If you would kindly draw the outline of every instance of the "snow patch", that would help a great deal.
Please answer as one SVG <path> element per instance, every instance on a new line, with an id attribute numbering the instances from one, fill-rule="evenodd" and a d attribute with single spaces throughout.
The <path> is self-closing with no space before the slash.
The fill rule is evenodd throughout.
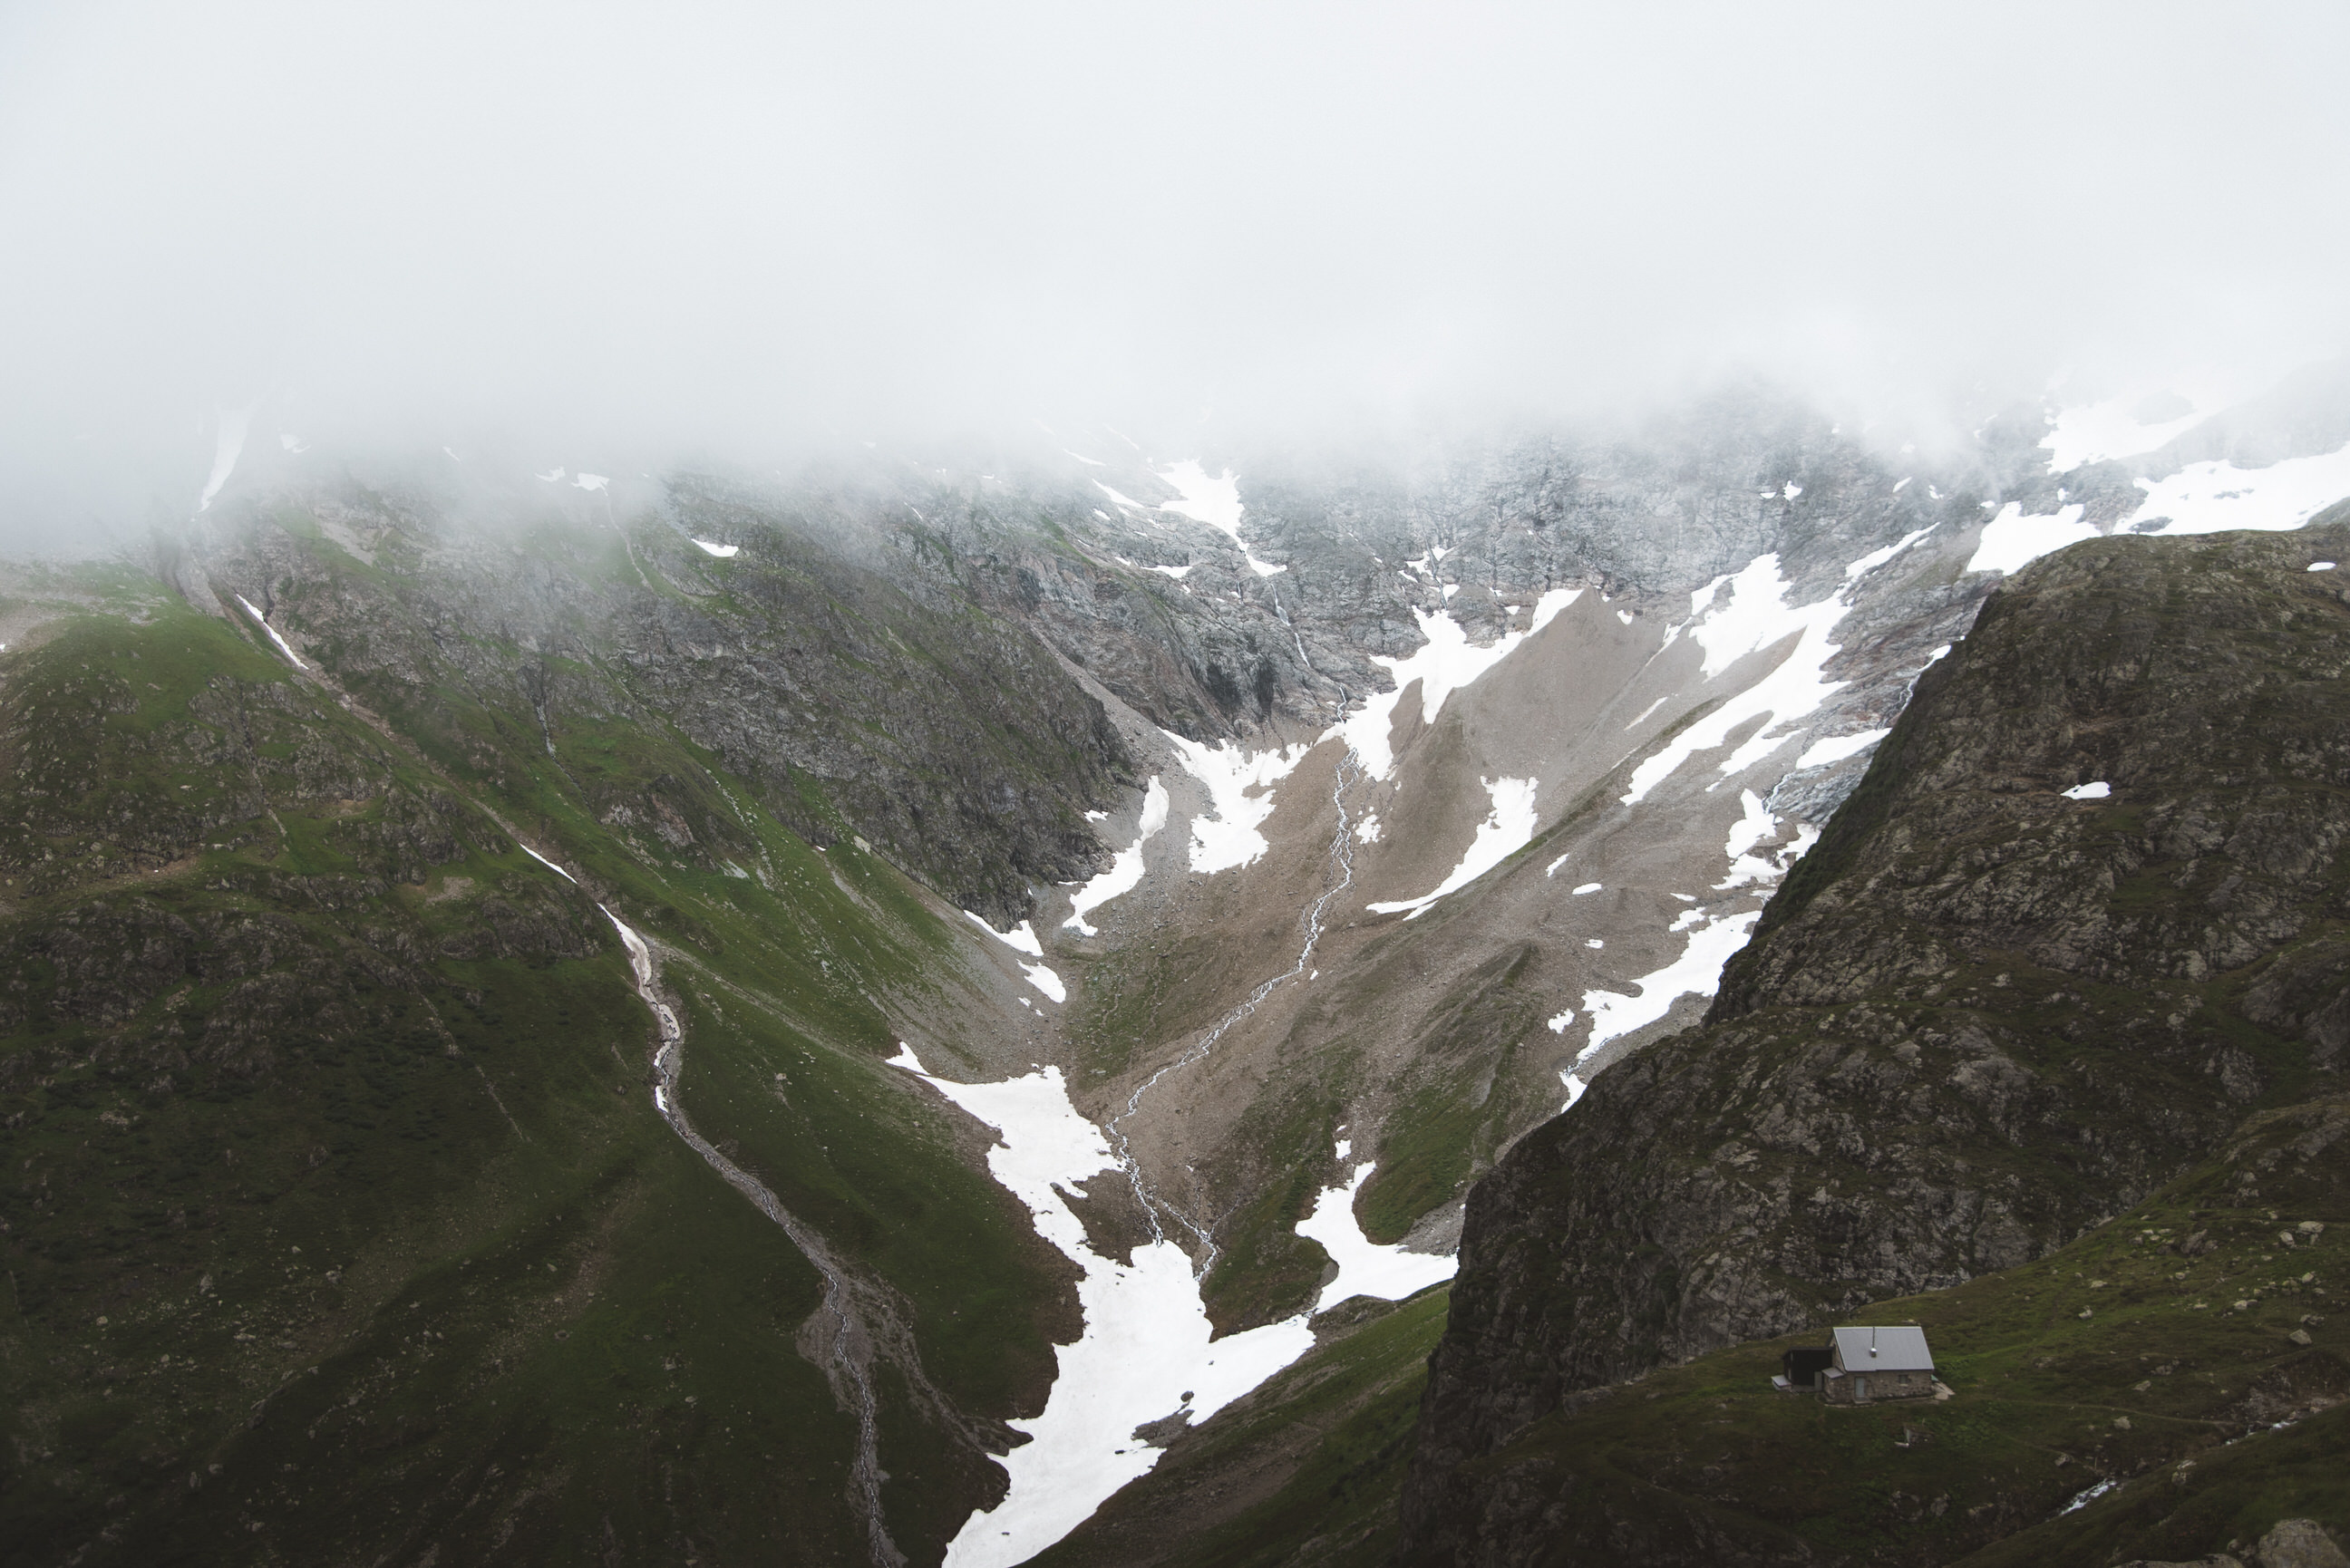
<path id="1" fill-rule="evenodd" d="M 2333 570 L 2336 568 L 2337 563 L 2329 560 L 2314 562 L 2305 569 L 2312 573 Z"/>
<path id="2" fill-rule="evenodd" d="M 710 556 L 720 558 L 731 558 L 739 553 L 740 545 L 722 545 L 694 537 L 691 542 Z"/>
<path id="3" fill-rule="evenodd" d="M 1933 533 L 1934 524 L 1925 528 L 1914 531 L 1894 544 L 1866 554 L 1847 566 L 1845 575 L 1847 583 L 1852 584 Z"/>
<path id="4" fill-rule="evenodd" d="M 1770 720 L 1720 763 L 1718 772 L 1725 777 L 1737 774 L 1787 743 L 1788 732 L 1846 683 L 1824 680 L 1820 671 L 1839 649 L 1827 636 L 1846 611 L 1846 604 L 1835 595 L 1810 606 L 1789 607 L 1777 554 L 1762 556 L 1736 576 L 1718 579 L 1692 596 L 1691 618 L 1682 624 L 1707 651 L 1702 670 L 1709 680 L 1747 654 L 1795 636 L 1797 644 L 1771 672 L 1706 715 L 1636 767 L 1621 804 L 1636 805 L 1695 753 L 1721 747 L 1731 732 L 1762 716 Z M 1726 606 L 1715 603 L 1725 585 L 1732 594 Z"/>
<path id="5" fill-rule="evenodd" d="M 1798 757 L 1793 771 L 1827 765 L 1846 759 L 1875 745 L 1890 732 L 1889 726 L 1815 741 Z"/>
<path id="6" fill-rule="evenodd" d="M 1286 566 L 1267 564 L 1255 557 L 1238 530 L 1244 507 L 1238 495 L 1238 481 L 1229 468 L 1211 480 L 1196 460 L 1185 460 L 1156 472 L 1159 477 L 1178 490 L 1178 499 L 1159 508 L 1202 523 L 1227 535 L 1241 550 L 1251 570 L 1263 578 L 1285 571 Z"/>
<path id="7" fill-rule="evenodd" d="M 298 669 L 306 670 L 309 668 L 276 628 L 270 626 L 260 609 L 241 595 L 236 595 L 237 600 L 254 618 L 286 658 Z"/>
<path id="8" fill-rule="evenodd" d="M 577 881 L 567 870 L 526 845 L 517 840 L 517 844 L 526 854 L 576 886 Z"/>
<path id="9" fill-rule="evenodd" d="M 1314 1344 L 1305 1315 L 1215 1340 L 1188 1256 L 1166 1241 L 1136 1247 L 1128 1266 L 1095 1254 L 1062 1193 L 1091 1177 L 1119 1168 L 1100 1129 L 1075 1111 L 1058 1066 L 998 1084 L 956 1084 L 927 1074 L 911 1048 L 903 1044 L 889 1064 L 908 1071 L 1000 1134 L 1002 1141 L 987 1154 L 991 1172 L 1029 1209 L 1036 1231 L 1081 1268 L 1078 1295 L 1086 1328 L 1078 1342 L 1057 1347 L 1058 1372 L 1041 1416 L 1010 1423 L 1033 1439 L 999 1459 L 1012 1479 L 1004 1501 L 967 1520 L 947 1551 L 949 1568 L 1005 1568 L 1025 1561 L 1066 1535 L 1119 1488 L 1150 1470 L 1161 1452 L 1132 1438 L 1133 1428 L 1185 1408 L 1201 1422 L 1303 1355 Z"/>
<path id="10" fill-rule="evenodd" d="M 1994 519 L 1984 525 L 1977 551 L 1965 568 L 1968 573 L 1992 571 L 2012 574 L 2036 559 L 2085 539 L 2101 536 L 2096 527 L 2083 521 L 2085 507 L 2077 503 L 2063 506 L 2054 514 L 2022 515 L 2020 502 L 2005 504 Z"/>
<path id="11" fill-rule="evenodd" d="M 1369 812 L 1356 830 L 1357 840 L 1365 843 L 1376 843 L 1381 840 L 1382 827 L 1376 812 Z"/>
<path id="12" fill-rule="evenodd" d="M 1548 864 L 1545 869 L 1545 877 L 1555 877 L 1557 870 L 1571 857 L 1571 852 L 1563 854 Z"/>
<path id="13" fill-rule="evenodd" d="M 1544 628 L 1582 594 L 1580 587 L 1548 590 L 1535 605 L 1525 630 L 1508 632 L 1483 649 L 1470 645 L 1465 629 L 1445 611 L 1413 611 L 1427 642 L 1405 659 L 1371 655 L 1371 661 L 1388 669 L 1394 681 L 1394 691 L 1368 695 L 1360 708 L 1332 727 L 1323 738 L 1337 737 L 1356 753 L 1367 776 L 1378 782 L 1391 777 L 1395 764 L 1391 732 L 1396 711 L 1407 689 L 1419 682 L 1421 722 L 1433 723 L 1451 692 L 1473 682 Z"/>
<path id="14" fill-rule="evenodd" d="M 1625 726 L 1626 732 L 1636 728 L 1652 715 L 1670 699 L 1669 695 L 1658 698 Z"/>
<path id="15" fill-rule="evenodd" d="M 1313 1214 L 1295 1226 L 1295 1234 L 1319 1243 L 1339 1269 L 1338 1274 L 1323 1288 L 1313 1310 L 1317 1314 L 1357 1295 L 1389 1301 L 1400 1300 L 1428 1286 L 1452 1278 L 1459 1266 L 1455 1256 L 1409 1251 L 1399 1243 L 1384 1246 L 1372 1243 L 1361 1229 L 1353 1209 L 1357 1196 L 1377 1162 L 1362 1162 L 1346 1185 L 1321 1189 Z M 1337 1144 L 1337 1158 L 1345 1162 L 1352 1146 L 1343 1139 Z"/>
<path id="16" fill-rule="evenodd" d="M 1691 932 L 1679 960 L 1633 982 L 1636 990 L 1631 995 L 1596 989 L 1584 993 L 1584 1008 L 1592 1019 L 1591 1032 L 1574 1065 L 1578 1068 L 1608 1042 L 1662 1019 L 1680 995 L 1712 996 L 1717 990 L 1722 965 L 1747 943 L 1761 910 L 1732 916 Z"/>
<path id="17" fill-rule="evenodd" d="M 2147 493 L 2135 516 L 2170 519 L 2158 532 L 2164 535 L 2191 535 L 2234 529 L 2284 531 L 2303 526 L 2315 512 L 2350 494 L 2350 443 L 2329 454 L 2285 460 L 2264 468 L 2242 470 L 2227 462 L 2197 462 L 2158 483 L 2140 478 L 2137 483 Z"/>
<path id="18" fill-rule="evenodd" d="M 1743 887 L 1775 883 L 1817 841 L 1818 830 L 1807 824 L 1800 826 L 1797 839 L 1765 857 L 1751 853 L 1754 846 L 1778 832 L 1779 819 L 1753 791 L 1742 791 L 1742 818 L 1731 827 L 1724 848 L 1732 864 L 1724 880 L 1714 885 L 1713 891 L 1725 891 Z M 1679 930 L 1693 911 L 1686 911 L 1671 929 Z"/>
<path id="19" fill-rule="evenodd" d="M 1072 913 L 1063 925 L 1090 938 L 1100 933 L 1085 918 L 1089 910 L 1138 887 L 1144 874 L 1143 845 L 1166 826 L 1170 801 L 1159 775 L 1153 774 L 1149 783 L 1136 837 L 1128 848 L 1118 853 L 1110 868 L 1089 880 L 1072 896 Z"/>
<path id="20" fill-rule="evenodd" d="M 2093 800 L 2108 798 L 2111 794 L 2110 784 L 2106 781 L 2095 781 L 2078 785 L 2062 792 L 2064 798 L 2074 800 Z"/>
<path id="21" fill-rule="evenodd" d="M 965 910 L 966 918 L 1007 946 L 1041 960 L 1044 955 L 1041 943 L 1029 921 L 1024 920 L 1009 932 L 996 931 L 984 918 L 972 911 Z M 1066 1002 L 1066 985 L 1055 971 L 1042 962 L 1014 961 L 1031 984 L 1058 1004 Z"/>
<path id="22" fill-rule="evenodd" d="M 1274 809 L 1271 785 L 1292 772 L 1311 747 L 1303 742 L 1280 750 L 1252 753 L 1227 740 L 1212 747 L 1162 731 L 1176 749 L 1182 767 L 1209 788 L 1214 816 L 1191 820 L 1191 869 L 1208 873 L 1251 865 L 1271 846 L 1258 828 Z M 1251 797 L 1251 789 L 1263 792 Z"/>
<path id="23" fill-rule="evenodd" d="M 1156 573 L 1161 574 L 1180 583 L 1198 563 L 1191 563 L 1180 566 L 1153 566 L 1145 569 Z"/>
<path id="24" fill-rule="evenodd" d="M 588 491 L 608 491 L 608 477 L 582 471 L 576 475 L 573 483 L 576 487 Z"/>
<path id="25" fill-rule="evenodd" d="M 1603 889 L 1603 884 L 1598 882 L 1589 882 L 1572 888 L 1570 896 L 1583 896 L 1597 892 Z"/>
<path id="26" fill-rule="evenodd" d="M 1367 912 L 1383 914 L 1409 910 L 1408 919 L 1415 919 L 1440 898 L 1483 875 L 1533 840 L 1536 819 L 1534 802 L 1538 780 L 1503 778 L 1488 781 L 1481 779 L 1492 800 L 1489 816 L 1480 826 L 1462 859 L 1434 890 L 1415 899 L 1368 904 Z"/>
<path id="27" fill-rule="evenodd" d="M 2152 423 L 2140 422 L 2135 410 L 2146 404 L 2146 394 L 2140 392 L 2059 410 L 2039 445 L 2050 452 L 2049 472 L 2063 474 L 2086 463 L 2137 455 L 2157 449 L 2198 422 L 2204 415 L 2192 408 L 2181 416 Z"/>

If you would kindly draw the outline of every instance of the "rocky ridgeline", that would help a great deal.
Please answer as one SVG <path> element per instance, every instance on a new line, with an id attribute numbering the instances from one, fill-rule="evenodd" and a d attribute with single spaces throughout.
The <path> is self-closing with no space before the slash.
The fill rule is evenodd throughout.
<path id="1" fill-rule="evenodd" d="M 491 760 L 509 742 L 556 750 L 559 739 L 600 742 L 615 760 L 608 776 L 573 778 L 600 822 L 715 868 L 751 853 L 736 815 L 704 776 L 629 777 L 633 732 L 677 732 L 760 787 L 759 805 L 818 846 L 859 836 L 959 903 L 1011 925 L 1028 912 L 1031 883 L 1088 874 L 1107 859 L 1081 815 L 1128 780 L 1125 753 L 1098 705 L 1016 621 L 989 615 L 963 597 L 912 593 L 856 560 L 785 507 L 748 508 L 718 483 L 685 478 L 668 487 L 662 509 L 671 526 L 633 527 L 627 540 L 598 515 L 567 516 L 544 498 L 337 483 L 273 490 L 197 543 L 172 575 L 195 596 L 245 597 L 365 702 L 457 761 Z M 755 541 L 743 559 L 716 559 L 691 542 L 718 535 Z"/>
<path id="2" fill-rule="evenodd" d="M 1580 1393 L 1721 1347 L 1830 1321 L 1877 1299 L 1947 1286 L 2046 1254 L 2107 1220 L 2213 1150 L 2250 1110 L 2300 1102 L 2340 1082 L 2350 1004 L 2343 961 L 2350 912 L 2350 593 L 2310 561 L 2350 556 L 2350 515 L 2339 507 L 2302 534 L 2091 543 L 2038 563 L 1992 597 L 1963 646 L 1929 676 L 1855 794 L 1767 909 L 1753 943 L 1731 963 L 1707 1022 L 1612 1068 L 1573 1111 L 1528 1136 L 1471 1194 L 1449 1328 L 1432 1364 L 1405 1513 L 1409 1561 L 1484 1561 L 1476 1522 L 1488 1503 L 1472 1461 Z"/>

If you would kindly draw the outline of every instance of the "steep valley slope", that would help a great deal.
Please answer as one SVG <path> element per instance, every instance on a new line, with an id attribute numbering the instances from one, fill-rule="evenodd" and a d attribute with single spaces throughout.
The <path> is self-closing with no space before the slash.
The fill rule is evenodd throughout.
<path id="1" fill-rule="evenodd" d="M 708 472 L 607 478 L 478 460 L 373 464 L 318 452 L 254 452 L 196 523 L 161 533 L 133 565 L 11 567 L 0 599 L 0 1241 L 9 1270 L 0 1537 L 25 1562 L 1375 1562 L 1395 1542 L 1427 1355 L 1459 1307 L 1427 1397 L 1416 1496 L 1454 1505 L 1431 1456 L 1495 1453 L 1586 1387 L 2080 1243 L 2311 1078 L 2281 1045 L 2332 1028 L 2316 926 L 2292 938 L 2307 962 L 2240 1007 L 2242 945 L 2277 937 L 2308 792 L 2215 796 L 2167 826 L 2199 857 L 2184 894 L 2114 846 L 2143 829 L 2125 767 L 2156 768 L 2233 726 L 2246 675 L 2221 651 L 2194 687 L 2204 727 L 2160 711 L 2074 729 L 1999 784 L 2045 860 L 2116 881 L 2107 941 L 2041 954 L 2079 911 L 2003 892 L 1993 951 L 1910 974 L 1915 930 L 2041 865 L 2005 872 L 1900 881 L 1945 848 L 1994 873 L 2012 847 L 1937 819 L 1889 886 L 1910 889 L 1897 924 L 1841 891 L 1940 701 L 1976 688 L 1990 628 L 1967 634 L 2002 572 L 2085 534 L 2150 530 L 2194 465 L 2309 462 L 2337 433 L 2190 432 L 2202 444 L 2051 473 L 2037 410 L 1931 462 L 1845 433 L 1783 400 L 1740 393 L 1636 428 L 1544 436 L 1403 462 L 1253 467 L 1243 479 L 1107 441 L 1002 455 L 967 472 L 884 455 L 784 482 Z M 1714 1080 L 1665 1071 L 1741 1027 L 1765 1051 L 1789 1006 L 1856 1017 L 1898 984 L 1960 988 L 1905 1005 L 1959 1008 L 2011 1063 L 2039 967 L 2083 1020 L 2163 968 L 2144 1016 L 2164 1066 L 2020 1091 L 1952 1024 L 1955 1065 L 1981 1065 L 1941 1093 L 2019 1149 L 1965 1188 L 1960 1218 L 1879 1192 L 1850 1095 L 1894 1095 L 1884 1074 L 1801 1104 L 1806 1136 L 1853 1171 L 1817 1234 L 1579 1249 L 1613 1316 L 1588 1320 L 1572 1293 L 1494 1292 L 1505 1191 L 1528 1238 L 1580 1203 L 1612 1225 L 1647 1209 L 1637 1190 L 1796 1202 L 1701 1137 Z M 2095 1081 L 2139 1109 L 2052 1153 Z M 2178 613 L 2212 643 L 2238 602 L 2214 587 Z M 2093 753 L 2114 795 L 2049 803 Z M 2071 711 L 2050 696 L 2001 731 L 2020 744 Z"/>
<path id="2" fill-rule="evenodd" d="M 1575 1109 L 1523 1140 L 1472 1193 L 1448 1323 L 1431 1365 L 1403 1514 L 1405 1562 L 1887 1560 L 1884 1548 L 1818 1538 L 1731 1552 L 1701 1509 L 1638 1546 L 1605 1544 L 1626 1503 L 1555 1447 L 1621 1415 L 1598 1391 L 1725 1347 L 1874 1312 L 1921 1313 L 1887 1299 L 1961 1285 L 2122 1229 L 2115 1219 L 2223 1144 L 2248 1113 L 2338 1095 L 2344 1057 L 2345 830 L 2350 830 L 2350 595 L 2310 563 L 2350 550 L 2343 508 L 2298 535 L 2085 543 L 2035 565 L 1993 597 L 1960 649 L 1928 677 L 1858 788 L 1766 910 L 1753 942 L 1731 961 L 1706 1023 L 1616 1066 Z M 2261 1169 L 2237 1154 L 2202 1180 L 2200 1208 L 2169 1198 L 2161 1228 L 2272 1206 Z M 2324 1406 L 2342 1397 L 2345 1369 L 2330 1332 L 2288 1379 Z M 1988 1526 L 1911 1535 L 1901 1560 L 1939 1561 Z M 2146 1294 L 2202 1294 L 2187 1274 L 2140 1281 Z M 2267 1240 L 2266 1269 L 2316 1231 Z M 2308 1216 L 2322 1230 L 2340 1202 L 2330 1187 Z M 2338 1129 L 2316 1139 L 2335 1182 Z"/>

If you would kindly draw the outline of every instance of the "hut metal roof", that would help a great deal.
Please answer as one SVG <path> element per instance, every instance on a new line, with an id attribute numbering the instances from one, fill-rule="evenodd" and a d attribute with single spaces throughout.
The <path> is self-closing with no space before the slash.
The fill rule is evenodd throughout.
<path id="1" fill-rule="evenodd" d="M 1913 1325 L 1837 1327 L 1833 1331 L 1841 1366 L 1849 1372 L 1892 1371 L 1934 1371 L 1934 1365 L 1922 1328 Z"/>

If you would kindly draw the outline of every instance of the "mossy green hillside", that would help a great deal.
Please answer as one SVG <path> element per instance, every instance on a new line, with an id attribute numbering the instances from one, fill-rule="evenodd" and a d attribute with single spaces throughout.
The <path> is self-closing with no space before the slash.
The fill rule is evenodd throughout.
<path id="1" fill-rule="evenodd" d="M 2134 1556 L 2192 1557 L 2297 1516 L 2350 1529 L 2350 1471 L 2314 1462 L 2350 1442 L 2350 1323 L 2340 1316 L 2350 1285 L 2340 1261 L 2350 1240 L 2350 1102 L 2338 1098 L 2255 1116 L 2222 1156 L 2107 1225 L 2047 1258 L 1940 1293 L 1882 1302 L 1851 1314 L 1855 1322 L 1923 1325 L 1950 1397 L 1839 1408 L 1771 1386 L 1784 1348 L 1822 1341 L 1817 1333 L 1746 1345 L 1586 1394 L 1460 1471 L 1451 1487 L 1480 1510 L 1482 1539 L 1532 1534 L 1536 1518 L 1565 1522 L 1526 1561 L 1673 1560 L 1701 1551 L 1709 1562 L 1920 1563 L 1984 1562 L 2099 1563 Z M 2106 1482 L 2111 1490 L 2068 1514 L 2066 1506 Z"/>
<path id="2" fill-rule="evenodd" d="M 79 620 L 0 660 L 7 785 L 0 1088 L 7 1265 L 5 1539 L 27 1561 L 312 1561 L 440 1547 L 442 1561 L 654 1552 L 862 1562 L 865 1538 L 847 1482 L 854 1427 L 795 1340 L 821 1292 L 816 1271 L 653 1116 L 643 1082 L 651 1030 L 609 926 L 588 895 L 513 846 L 501 817 L 668 949 L 667 979 L 689 1023 L 683 1103 L 712 1136 L 904 1301 L 923 1369 L 980 1429 L 1035 1404 L 1066 1312 L 1066 1270 L 889 1068 L 891 1002 L 936 997 L 951 937 L 895 868 L 844 841 L 823 854 L 754 805 L 757 793 L 680 734 L 610 718 L 545 743 L 503 707 L 454 694 L 443 711 L 474 730 L 376 728 L 236 624 L 166 603 Z M 919 1558 L 997 1484 L 962 1436 L 885 1379 L 886 1503 Z M 658 798 L 692 835 L 663 836 Z"/>

